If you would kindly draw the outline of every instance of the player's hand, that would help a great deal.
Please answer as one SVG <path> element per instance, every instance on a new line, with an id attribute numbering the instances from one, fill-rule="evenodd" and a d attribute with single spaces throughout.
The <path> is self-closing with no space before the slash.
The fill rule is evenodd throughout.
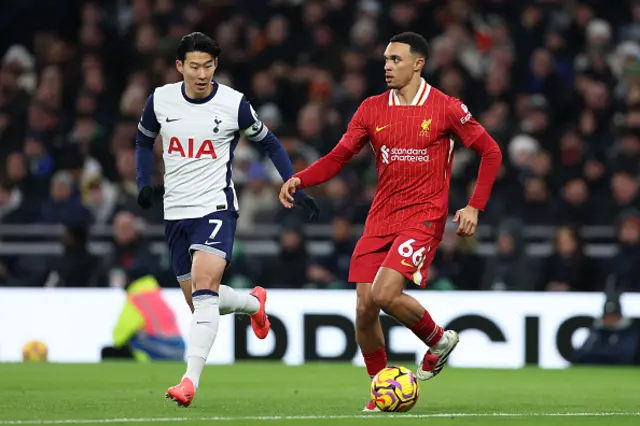
<path id="1" fill-rule="evenodd" d="M 478 222 L 478 209 L 470 206 L 467 206 L 457 211 L 453 220 L 454 224 L 459 222 L 459 226 L 457 230 L 457 235 L 464 237 L 468 237 L 473 236 L 476 230 Z"/>
<path id="2" fill-rule="evenodd" d="M 137 200 L 138 204 L 142 209 L 146 210 L 150 209 L 153 205 L 154 192 L 153 187 L 149 186 L 144 186 L 140 191 Z"/>
<path id="3" fill-rule="evenodd" d="M 317 220 L 318 216 L 319 216 L 320 210 L 314 199 L 310 196 L 306 194 L 301 194 L 296 200 L 299 205 L 311 212 L 310 213 L 309 220 L 313 222 Z"/>
<path id="4" fill-rule="evenodd" d="M 301 180 L 296 177 L 292 177 L 282 185 L 281 190 L 279 195 L 279 199 L 281 203 L 284 207 L 289 209 L 294 207 L 294 200 L 293 195 L 301 184 Z"/>

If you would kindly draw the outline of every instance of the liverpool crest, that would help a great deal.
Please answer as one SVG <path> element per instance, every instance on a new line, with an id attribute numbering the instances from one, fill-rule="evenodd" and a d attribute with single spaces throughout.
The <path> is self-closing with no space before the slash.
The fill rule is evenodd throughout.
<path id="1" fill-rule="evenodd" d="M 432 119 L 424 119 L 421 125 L 421 130 L 419 134 L 419 136 L 423 136 L 424 137 L 429 135 L 430 126 L 431 126 Z"/>

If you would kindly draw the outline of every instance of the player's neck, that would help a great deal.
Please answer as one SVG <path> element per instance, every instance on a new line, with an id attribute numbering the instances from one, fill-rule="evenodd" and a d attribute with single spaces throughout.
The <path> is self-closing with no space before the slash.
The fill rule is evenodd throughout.
<path id="1" fill-rule="evenodd" d="M 422 79 L 418 76 L 417 78 L 413 78 L 407 85 L 399 89 L 396 89 L 396 94 L 401 105 L 411 105 L 414 99 L 417 94 L 421 84 Z"/>
<path id="2" fill-rule="evenodd" d="M 195 94 L 187 84 L 184 84 L 184 92 L 189 99 L 196 100 L 204 99 L 208 97 L 212 92 L 214 88 L 214 84 L 212 82 L 208 87 L 206 92 L 204 94 L 200 95 Z"/>

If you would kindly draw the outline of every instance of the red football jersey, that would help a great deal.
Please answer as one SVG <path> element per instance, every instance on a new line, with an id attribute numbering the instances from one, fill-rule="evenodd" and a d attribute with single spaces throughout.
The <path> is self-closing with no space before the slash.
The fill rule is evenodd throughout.
<path id="1" fill-rule="evenodd" d="M 448 197 L 455 136 L 466 146 L 470 146 L 486 131 L 473 117 L 465 105 L 458 99 L 448 96 L 431 86 L 424 79 L 411 105 L 400 105 L 394 90 L 366 99 L 355 113 L 340 144 L 356 154 L 369 142 L 375 153 L 378 176 L 378 187 L 365 226 L 365 235 L 388 235 L 412 228 L 424 229 L 425 225 L 433 229 L 437 237 L 441 239 L 448 210 Z M 477 207 L 483 209 L 484 205 Z"/>

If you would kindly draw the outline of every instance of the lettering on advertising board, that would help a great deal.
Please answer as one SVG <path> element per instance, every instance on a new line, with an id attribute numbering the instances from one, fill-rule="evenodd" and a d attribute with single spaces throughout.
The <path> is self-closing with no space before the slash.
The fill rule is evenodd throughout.
<path id="1" fill-rule="evenodd" d="M 519 368 L 527 364 L 539 365 L 544 368 L 563 368 L 569 365 L 573 350 L 585 340 L 588 328 L 602 312 L 605 295 L 572 293 L 562 294 L 474 292 L 440 292 L 418 291 L 412 293 L 426 306 L 441 325 L 460 331 L 461 343 L 450 359 L 451 365 L 456 367 Z M 247 316 L 226 315 L 222 319 L 218 335 L 208 363 L 225 364 L 240 360 L 271 359 L 294 365 L 310 361 L 338 361 L 364 364 L 354 338 L 355 291 L 271 290 L 267 307 L 272 326 L 271 334 L 263 341 L 253 336 Z M 0 289 L 0 361 L 20 361 L 22 354 L 22 347 L 27 341 L 35 339 L 45 342 L 49 349 L 49 360 L 56 362 L 99 362 L 101 347 L 112 344 L 112 332 L 125 299 L 124 293 L 118 289 Z M 390 317 L 384 315 L 381 319 L 390 360 L 407 364 L 419 362 L 426 348 L 413 334 Z M 164 298 L 175 311 L 181 332 L 186 337 L 191 318 L 191 314 L 179 289 L 164 290 Z M 640 294 L 627 294 L 622 297 L 623 312 L 631 318 L 640 318 Z M 22 308 L 28 299 L 31 313 L 25 317 Z M 16 324 L 15 317 L 25 318 Z"/>

